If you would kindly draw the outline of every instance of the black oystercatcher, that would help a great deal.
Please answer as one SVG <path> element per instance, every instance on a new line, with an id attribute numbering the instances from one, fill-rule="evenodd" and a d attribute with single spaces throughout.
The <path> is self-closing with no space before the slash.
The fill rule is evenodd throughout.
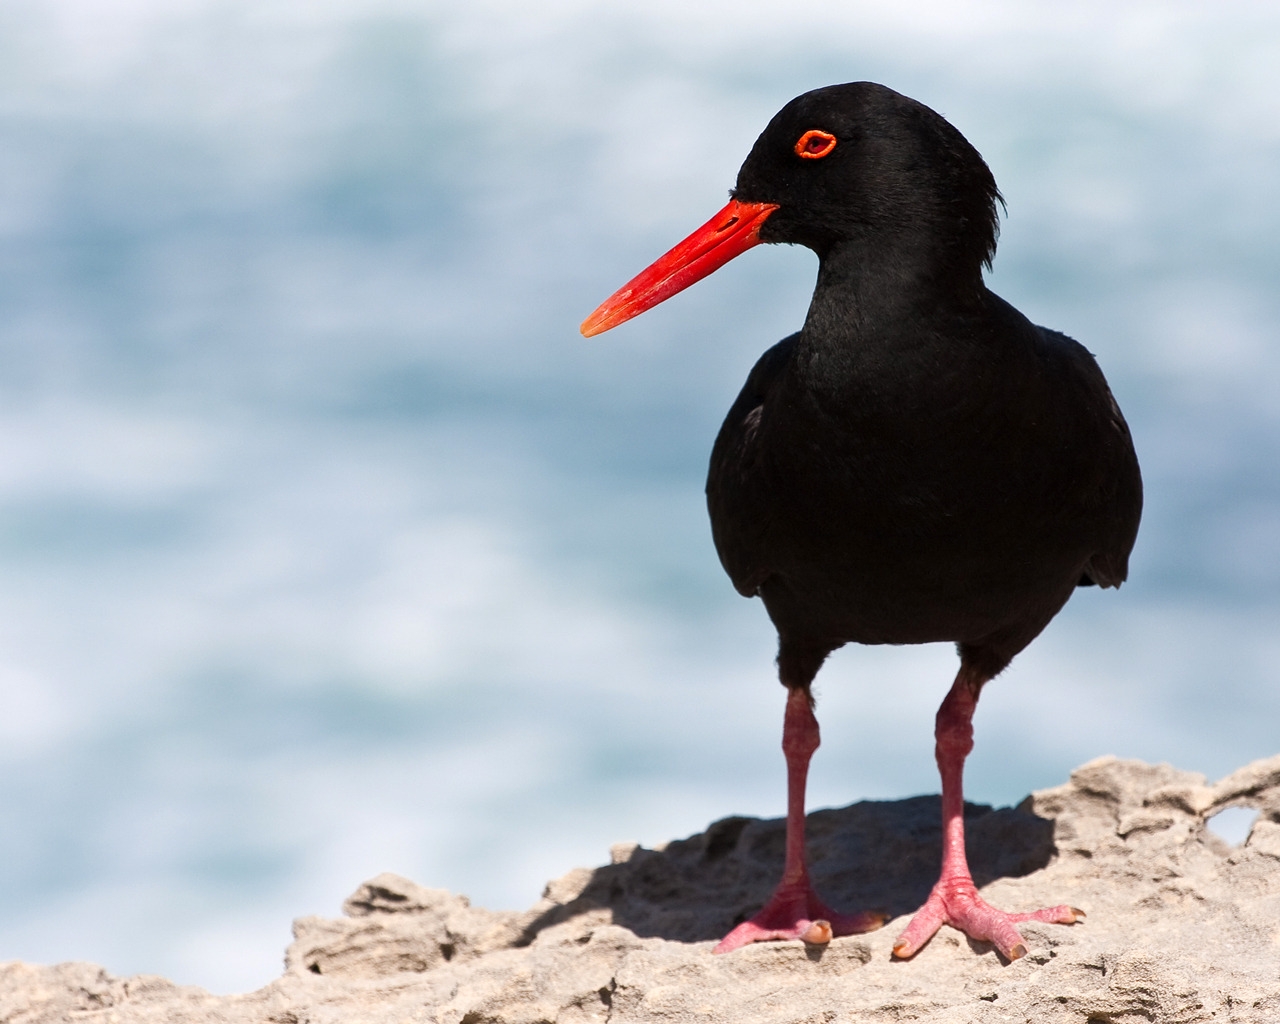
<path id="1" fill-rule="evenodd" d="M 977 894 L 965 859 L 961 770 L 972 745 L 971 720 L 981 689 L 1046 626 L 1078 586 L 1116 587 L 1124 580 L 1141 513 L 1141 478 L 1128 427 L 1091 353 L 1063 334 L 1038 326 L 984 287 L 982 269 L 994 257 L 999 193 L 985 161 L 957 130 L 930 108 L 876 84 L 855 83 L 814 90 L 788 103 L 769 123 L 740 170 L 727 207 L 607 300 L 581 326 L 587 336 L 607 330 L 683 289 L 759 242 L 799 243 L 817 252 L 820 262 L 816 289 L 802 329 L 768 350 L 755 366 L 716 439 L 706 489 L 719 558 L 740 593 L 761 597 L 779 634 L 778 675 L 789 691 L 782 738 L 789 776 L 786 861 L 779 887 L 762 910 L 723 939 L 717 953 L 763 939 L 801 938 L 814 943 L 881 925 L 880 914 L 835 914 L 816 896 L 808 877 L 804 845 L 804 791 L 809 761 L 820 740 L 809 686 L 828 653 L 848 642 L 901 645 L 950 640 L 958 649 L 961 667 L 936 717 L 936 757 L 942 780 L 943 858 L 940 880 L 893 947 L 900 958 L 914 955 L 944 923 L 994 945 L 1009 960 L 1026 954 L 1016 921 L 1076 922 L 1084 914 L 1066 905 L 1017 914 L 994 909 Z"/>

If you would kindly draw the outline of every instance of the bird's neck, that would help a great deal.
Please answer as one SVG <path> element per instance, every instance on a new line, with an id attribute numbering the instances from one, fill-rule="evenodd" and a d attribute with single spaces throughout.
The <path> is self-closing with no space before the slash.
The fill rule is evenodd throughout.
<path id="1" fill-rule="evenodd" d="M 959 270 L 904 247 L 867 246 L 850 243 L 836 245 L 821 254 L 817 284 L 799 340 L 796 368 L 809 379 L 807 387 L 819 391 L 841 388 L 872 373 L 892 372 L 914 356 L 926 362 L 930 359 L 928 349 L 950 333 L 949 326 L 979 314 L 987 294 L 979 267 Z"/>
<path id="2" fill-rule="evenodd" d="M 857 239 L 834 244 L 819 255 L 818 277 L 802 335 L 812 342 L 870 341 L 888 331 L 896 334 L 913 324 L 925 324 L 940 316 L 948 319 L 979 306 L 985 293 L 980 266 L 957 266 L 945 259 L 946 253 L 903 239 L 896 245 L 885 245 L 883 238 L 871 246 Z"/>

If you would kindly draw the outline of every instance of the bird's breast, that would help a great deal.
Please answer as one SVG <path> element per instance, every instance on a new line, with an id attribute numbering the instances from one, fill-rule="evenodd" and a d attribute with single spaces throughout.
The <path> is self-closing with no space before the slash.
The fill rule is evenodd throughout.
<path id="1" fill-rule="evenodd" d="M 998 366 L 973 373 L 937 372 L 851 375 L 837 386 L 817 386 L 797 372 L 794 352 L 786 367 L 738 398 L 717 439 L 708 480 L 709 505 L 717 551 L 739 590 L 762 595 L 776 621 L 789 618 L 852 641 L 904 643 L 960 639 L 1070 585 L 1067 581 L 1088 556 L 1069 498 L 1083 473 L 1080 460 L 1057 453 L 1070 427 L 1034 374 L 1022 373 L 1020 386 L 1000 386 Z"/>

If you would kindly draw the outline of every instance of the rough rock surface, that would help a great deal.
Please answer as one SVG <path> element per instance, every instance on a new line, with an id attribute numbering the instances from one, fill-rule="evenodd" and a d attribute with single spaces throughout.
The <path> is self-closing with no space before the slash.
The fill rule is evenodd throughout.
<path id="1" fill-rule="evenodd" d="M 795 942 L 756 945 L 725 956 L 711 956 L 712 941 L 764 901 L 781 867 L 782 821 L 730 818 L 657 851 L 620 843 L 609 866 L 576 870 L 549 884 L 542 900 L 524 914 L 473 909 L 465 898 L 385 874 L 366 883 L 346 902 L 341 919 L 298 919 L 283 978 L 252 994 L 222 997 L 148 976 L 117 980 L 92 964 L 0 965 L 0 1022 L 209 1022 L 315 1024 L 343 1021 L 487 1024 L 562 1022 L 834 1022 L 847 1021 L 1095 1023 L 1280 1022 L 1280 756 L 1247 766 L 1214 785 L 1168 766 L 1101 758 L 1075 771 L 1066 785 L 1032 794 L 1016 809 L 967 808 L 970 860 L 987 899 L 1011 910 L 1064 902 L 1087 909 L 1088 922 L 1072 927 L 1026 923 L 1027 958 L 1006 965 L 991 948 L 944 928 L 913 961 L 891 961 L 891 943 L 931 885 L 938 867 L 939 810 L 937 797 L 858 804 L 809 816 L 812 857 L 818 887 L 837 906 L 885 909 L 897 917 L 880 931 L 811 948 Z M 1260 811 L 1247 840 L 1234 849 L 1205 829 L 1206 818 L 1231 805 Z"/>

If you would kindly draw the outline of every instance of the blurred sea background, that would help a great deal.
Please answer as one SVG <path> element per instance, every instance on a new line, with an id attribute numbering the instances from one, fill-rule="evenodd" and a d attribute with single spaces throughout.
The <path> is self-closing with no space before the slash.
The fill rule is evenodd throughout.
<path id="1" fill-rule="evenodd" d="M 115 973 L 154 972 L 223 992 L 255 988 L 278 974 L 292 916 L 333 912 L 361 880 L 389 869 L 493 907 L 529 906 L 547 878 L 603 860 L 612 841 L 678 838 L 730 813 L 782 814 L 781 693 L 764 608 L 735 594 L 716 561 L 703 506 L 703 475 L 714 432 L 757 355 L 802 322 L 817 263 L 806 249 L 763 246 L 626 327 L 586 342 L 576 325 L 605 296 L 720 207 L 754 138 L 784 101 L 814 86 L 870 78 L 917 98 L 949 117 L 988 159 L 1009 205 L 991 285 L 1035 320 L 1074 335 L 1098 355 L 1135 434 L 1147 484 L 1147 513 L 1126 588 L 1084 591 L 984 695 L 967 780 L 970 799 L 1008 804 L 1105 752 L 1221 775 L 1280 746 L 1280 6 L 1239 2 L 682 2 L 302 0 L 7 0 L 0 16 L 0 959 L 97 961 Z M 955 668 L 950 648 L 845 648 L 818 677 L 824 744 L 813 765 L 811 807 L 937 791 L 931 720 Z"/>

